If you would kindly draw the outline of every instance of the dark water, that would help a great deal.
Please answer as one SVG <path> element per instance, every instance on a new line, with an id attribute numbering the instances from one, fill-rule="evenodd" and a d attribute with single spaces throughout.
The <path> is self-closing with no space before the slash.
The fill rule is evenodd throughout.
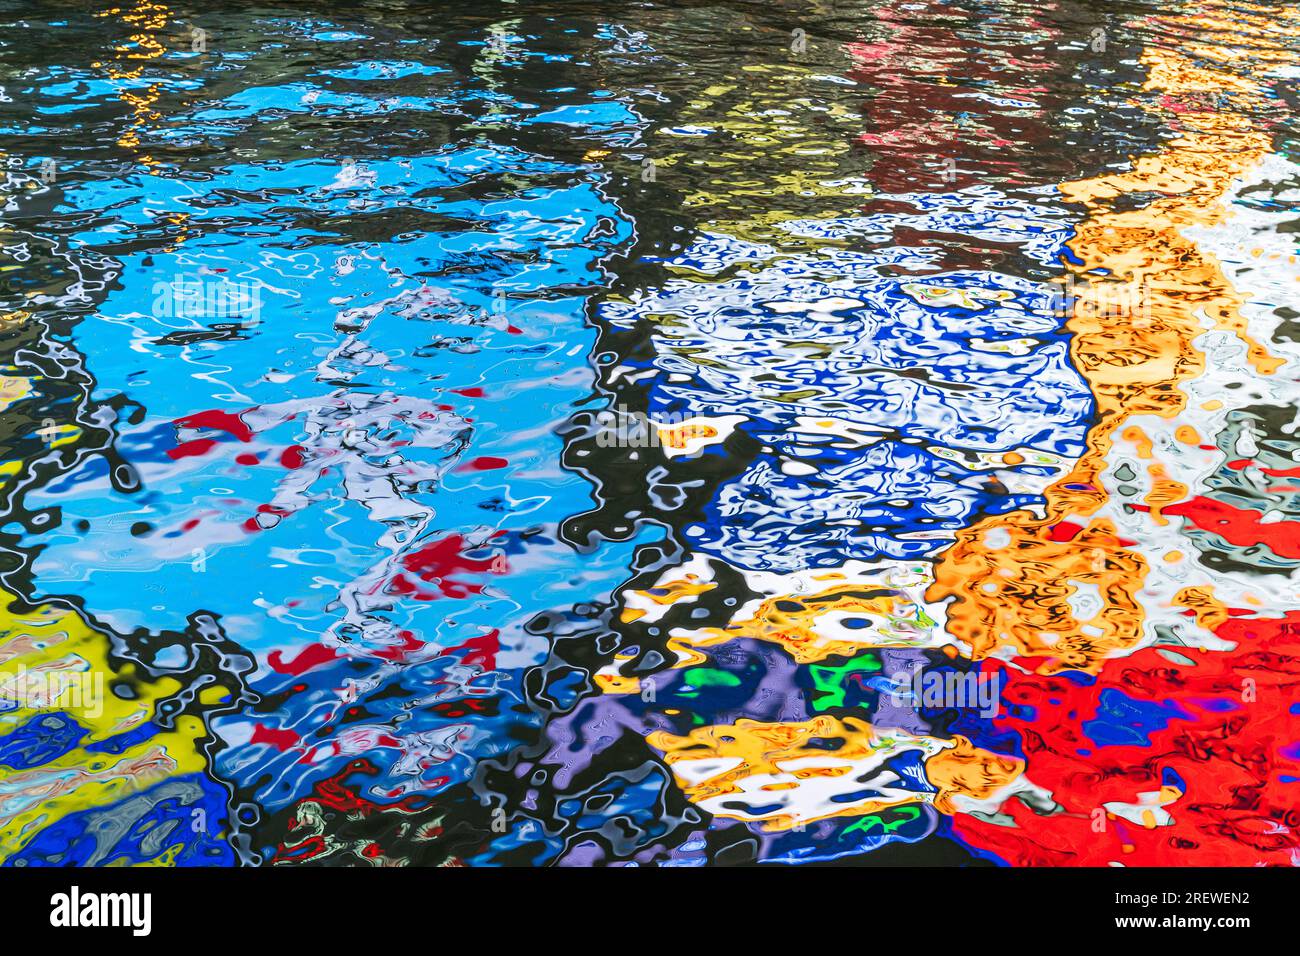
<path id="1" fill-rule="evenodd" d="M 1292 863 L 1296 852 L 1298 541 L 1296 141 L 1299 17 L 1287 6 L 1244 3 L 841 3 L 363 4 L 326 13 L 303 6 L 25 3 L 0 5 L 2 488 L 0 857 L 6 864 L 549 865 L 799 862 L 1103 865 Z"/>

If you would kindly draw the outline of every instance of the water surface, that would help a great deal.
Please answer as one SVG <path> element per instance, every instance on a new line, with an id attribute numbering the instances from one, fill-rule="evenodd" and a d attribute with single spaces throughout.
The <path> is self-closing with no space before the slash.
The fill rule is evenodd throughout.
<path id="1" fill-rule="evenodd" d="M 930 2 L 372 5 L 328 14 L 293 5 L 0 6 L 2 480 L 0 656 L 10 691 L 0 705 L 0 857 L 6 865 L 693 865 L 746 863 L 1251 865 L 1293 863 L 1300 734 L 1292 704 L 1300 601 L 1297 465 L 1296 67 L 1300 21 L 1285 4 Z"/>

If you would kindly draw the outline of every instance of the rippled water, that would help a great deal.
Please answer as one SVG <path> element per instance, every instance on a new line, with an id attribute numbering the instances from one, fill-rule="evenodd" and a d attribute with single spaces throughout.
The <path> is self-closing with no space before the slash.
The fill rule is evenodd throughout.
<path id="1" fill-rule="evenodd" d="M 233 3 L 220 12 L 130 0 L 117 8 L 0 3 L 2 508 L 0 664 L 0 859 L 6 864 L 698 865 L 757 862 L 1248 865 L 1300 861 L 1294 789 L 1300 782 L 1300 480 L 1297 102 L 1300 14 L 1282 3 L 863 2 L 367 5 L 350 13 Z"/>

